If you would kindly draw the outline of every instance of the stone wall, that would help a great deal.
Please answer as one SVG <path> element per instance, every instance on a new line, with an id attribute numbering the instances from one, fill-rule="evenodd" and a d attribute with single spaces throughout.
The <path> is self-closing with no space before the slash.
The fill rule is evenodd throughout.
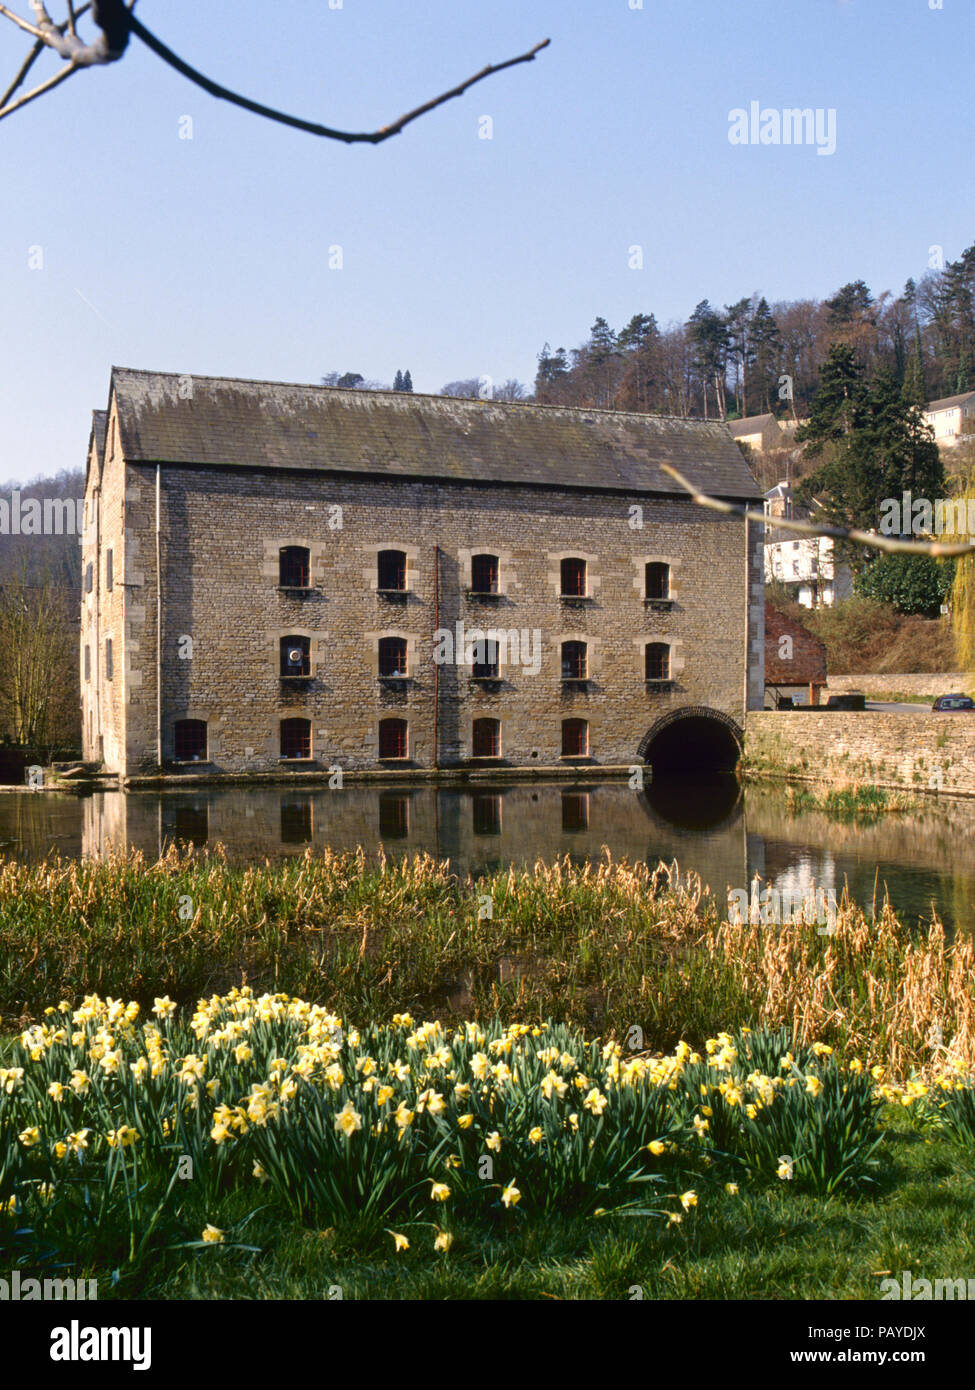
<path id="1" fill-rule="evenodd" d="M 205 719 L 213 772 L 266 772 L 280 767 L 280 720 L 294 715 L 311 720 L 313 767 L 376 768 L 379 718 L 393 715 L 408 720 L 410 766 L 425 769 L 443 767 L 472 758 L 472 720 L 482 716 L 501 719 L 502 760 L 531 769 L 562 765 L 560 724 L 568 717 L 589 721 L 590 764 L 615 767 L 636 762 L 639 742 L 659 717 L 680 706 L 708 706 L 742 723 L 745 703 L 762 704 L 761 531 L 748 539 L 740 521 L 701 510 L 688 500 L 333 475 L 289 474 L 275 469 L 162 469 L 163 670 L 163 761 L 173 758 L 173 720 Z M 114 770 L 131 776 L 155 763 L 156 650 L 153 467 L 126 466 L 125 520 L 127 736 Z M 540 670 L 503 663 L 497 689 L 472 683 L 468 667 L 433 663 L 435 629 L 454 631 L 458 620 L 470 629 L 512 629 L 540 639 Z M 311 550 L 313 592 L 295 597 L 278 589 L 277 550 L 293 543 Z M 410 679 L 400 691 L 377 681 L 378 641 L 383 634 L 402 634 L 409 643 Z M 290 634 L 310 639 L 313 680 L 300 688 L 281 681 L 278 640 Z M 407 551 L 408 594 L 392 599 L 377 593 L 376 552 L 388 547 Z M 658 612 L 643 602 L 644 564 L 661 558 L 672 566 L 674 609 Z M 488 600 L 469 596 L 471 554 L 484 551 L 501 556 L 501 594 Z M 562 686 L 559 645 L 567 639 L 588 642 L 590 681 L 584 690 Z M 570 554 L 588 558 L 589 598 L 574 602 L 559 598 L 559 559 Z M 654 640 L 671 644 L 673 681 L 669 690 L 646 687 L 643 646 Z M 434 547 L 440 547 L 439 596 L 435 584 Z M 633 528 L 633 502 L 642 507 L 642 528 Z M 434 683 L 441 717 L 434 729 Z"/>
<path id="2" fill-rule="evenodd" d="M 126 715 L 140 685 L 142 657 L 137 634 L 131 630 L 132 609 L 127 595 L 142 590 L 143 574 L 134 572 L 139 547 L 125 536 L 125 469 L 113 420 L 106 433 L 104 461 L 99 461 L 93 440 L 86 490 L 86 530 L 82 553 L 81 684 L 83 751 L 86 760 L 103 760 L 108 768 L 118 768 L 125 764 Z M 91 590 L 87 589 L 86 572 L 91 565 Z M 111 644 L 110 666 L 107 642 Z"/>
<path id="3" fill-rule="evenodd" d="M 827 780 L 836 788 L 853 782 L 917 792 L 975 796 L 975 713 L 940 713 L 821 711 L 795 709 L 787 712 L 750 711 L 745 720 L 745 758 L 747 769 L 761 775 L 809 780 Z"/>
<path id="4" fill-rule="evenodd" d="M 972 684 L 972 676 L 963 672 L 925 674 L 921 673 L 842 675 L 828 675 L 828 691 L 832 694 L 851 690 L 866 691 L 879 696 L 897 693 L 916 695 L 919 700 L 928 699 L 932 701 L 937 696 L 950 693 L 967 692 Z"/>

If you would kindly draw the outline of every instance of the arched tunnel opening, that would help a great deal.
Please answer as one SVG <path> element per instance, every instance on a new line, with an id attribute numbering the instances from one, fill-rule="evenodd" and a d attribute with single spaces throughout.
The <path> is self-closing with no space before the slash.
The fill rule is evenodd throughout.
<path id="1" fill-rule="evenodd" d="M 678 716 L 664 721 L 644 739 L 640 751 L 646 762 L 653 768 L 654 776 L 671 776 L 678 773 L 726 773 L 734 771 L 741 753 L 740 738 L 731 720 L 716 713 L 702 712 Z"/>

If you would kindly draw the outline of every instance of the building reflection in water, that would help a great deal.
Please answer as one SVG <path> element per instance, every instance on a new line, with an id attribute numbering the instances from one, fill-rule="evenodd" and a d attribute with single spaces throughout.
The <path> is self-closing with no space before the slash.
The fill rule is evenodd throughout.
<path id="1" fill-rule="evenodd" d="M 472 825 L 474 836 L 500 836 L 502 832 L 502 795 L 497 793 L 474 792 L 472 796 Z"/>
<path id="2" fill-rule="evenodd" d="M 53 856 L 104 858 L 115 852 L 139 851 L 152 863 L 174 840 L 198 847 L 221 844 L 230 859 L 252 863 L 299 850 L 378 853 L 381 844 L 396 842 L 397 854 L 430 853 L 461 874 L 555 860 L 567 854 L 577 863 L 599 860 L 606 849 L 615 861 L 679 863 L 682 879 L 696 872 L 722 902 L 728 889 L 750 891 L 753 878 L 785 895 L 841 894 L 848 883 L 851 898 L 869 914 L 875 901 L 879 912 L 887 888 L 892 904 L 905 921 L 929 920 L 936 910 L 946 925 L 970 930 L 975 916 L 975 869 L 969 848 L 975 836 L 975 802 L 934 799 L 919 811 L 847 824 L 815 811 L 796 812 L 782 787 L 752 783 L 742 790 L 732 775 L 709 778 L 658 778 L 637 791 L 624 782 L 586 784 L 514 783 L 503 786 L 380 787 L 351 784 L 342 789 L 197 787 L 191 791 L 62 793 L 0 795 L 0 857 L 36 862 Z"/>
<path id="3" fill-rule="evenodd" d="M 561 795 L 561 809 L 562 829 L 565 834 L 577 834 L 590 830 L 590 800 L 589 793 L 584 791 L 563 791 Z"/>
<path id="4" fill-rule="evenodd" d="M 311 797 L 298 800 L 282 801 L 280 811 L 280 832 L 282 844 L 287 845 L 311 844 L 313 837 L 313 813 Z"/>

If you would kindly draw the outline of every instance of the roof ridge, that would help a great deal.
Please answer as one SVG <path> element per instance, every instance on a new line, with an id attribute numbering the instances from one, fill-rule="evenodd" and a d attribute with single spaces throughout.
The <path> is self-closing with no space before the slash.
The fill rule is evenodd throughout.
<path id="1" fill-rule="evenodd" d="M 705 419 L 668 414 L 618 410 L 604 407 L 570 405 L 529 400 L 517 401 L 448 396 L 441 393 L 423 392 L 398 392 L 390 388 L 345 388 L 305 382 L 284 381 L 272 379 L 225 376 L 194 372 L 177 372 L 112 365 L 110 374 L 123 373 L 144 377 L 191 378 L 196 380 L 222 382 L 244 385 L 287 387 L 318 392 L 327 392 L 344 396 L 401 397 L 442 402 L 466 403 L 483 406 L 496 406 L 549 411 L 562 411 L 582 415 L 594 414 L 616 418 L 674 421 L 683 425 L 729 425 L 738 422 Z"/>

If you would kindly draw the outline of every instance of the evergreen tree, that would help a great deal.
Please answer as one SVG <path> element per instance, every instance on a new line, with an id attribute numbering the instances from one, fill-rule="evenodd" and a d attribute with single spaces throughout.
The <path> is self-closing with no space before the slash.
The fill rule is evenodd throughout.
<path id="1" fill-rule="evenodd" d="M 775 317 L 766 299 L 762 296 L 755 307 L 752 317 L 750 331 L 754 370 L 753 408 L 760 413 L 768 413 L 773 409 L 772 402 L 777 399 L 777 381 L 782 350 L 781 338 Z"/>
<path id="2" fill-rule="evenodd" d="M 817 498 L 828 522 L 868 530 L 878 528 L 884 499 L 899 498 L 905 490 L 930 500 L 943 495 L 944 475 L 939 451 L 919 409 L 907 402 L 893 372 L 885 368 L 867 387 L 860 368 L 848 346 L 834 345 L 824 367 L 822 383 L 813 403 L 809 425 L 796 433 L 807 441 L 807 452 L 823 460 L 796 490 L 799 501 Z M 868 560 L 857 548 L 841 545 L 837 548 L 860 570 Z"/>
<path id="3" fill-rule="evenodd" d="M 809 422 L 796 432 L 796 441 L 806 444 L 806 455 L 814 459 L 822 456 L 828 445 L 836 443 L 851 433 L 858 423 L 866 394 L 862 365 L 857 358 L 853 348 L 845 344 L 835 344 L 830 347 L 827 359 L 820 372 L 820 384 L 812 403 Z"/>
<path id="4" fill-rule="evenodd" d="M 535 381 L 535 398 L 540 403 L 560 403 L 563 399 L 570 377 L 565 348 L 559 347 L 553 354 L 550 344 L 546 342 L 537 357 L 538 365 Z"/>
<path id="5" fill-rule="evenodd" d="M 413 384 L 410 370 L 408 368 L 402 377 L 402 391 L 409 393 L 413 393 Z"/>
<path id="6" fill-rule="evenodd" d="M 747 391 L 749 370 L 753 357 L 750 332 L 751 328 L 752 306 L 750 297 L 746 297 L 729 306 L 725 305 L 725 324 L 734 362 L 736 407 L 741 418 L 747 416 Z"/>
<path id="7" fill-rule="evenodd" d="M 841 327 L 860 321 L 868 315 L 874 303 L 872 294 L 862 279 L 845 285 L 831 298 L 825 302 L 828 313 L 828 322 L 831 327 Z"/>
<path id="8" fill-rule="evenodd" d="M 708 387 L 713 384 L 718 416 L 724 420 L 726 416 L 725 380 L 727 368 L 728 332 L 722 316 L 713 310 L 706 298 L 698 304 L 687 325 L 694 351 L 694 360 L 703 388 L 704 417 L 708 419 Z"/>
<path id="9" fill-rule="evenodd" d="M 659 389 L 661 367 L 660 360 L 660 333 L 654 315 L 636 314 L 620 332 L 616 343 L 623 360 L 623 372 L 618 391 L 617 403 L 622 409 L 649 413 Z"/>
<path id="10" fill-rule="evenodd" d="M 396 392 L 402 392 L 404 389 L 403 375 L 401 371 L 397 370 L 395 375 L 392 389 Z"/>

